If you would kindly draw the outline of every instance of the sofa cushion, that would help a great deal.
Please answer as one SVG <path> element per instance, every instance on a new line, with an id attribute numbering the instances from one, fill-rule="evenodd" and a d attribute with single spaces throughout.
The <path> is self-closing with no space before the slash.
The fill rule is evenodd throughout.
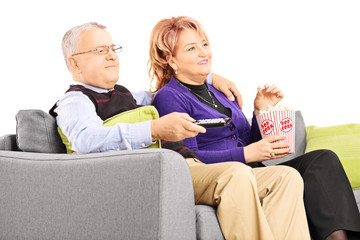
<path id="1" fill-rule="evenodd" d="M 297 157 L 304 154 L 306 143 L 306 128 L 304 120 L 302 115 L 300 111 L 296 111 L 295 114 L 295 152 L 290 154 L 282 158 L 269 160 L 263 162 L 266 166 L 275 165 L 284 162 L 288 161 Z"/>
<path id="2" fill-rule="evenodd" d="M 216 208 L 211 206 L 205 205 L 196 205 L 195 207 L 196 221 L 196 239 L 199 240 L 220 240 L 224 239 L 216 214 Z"/>
<path id="3" fill-rule="evenodd" d="M 21 151 L 31 152 L 48 153 L 65 153 L 66 150 L 57 131 L 57 127 L 56 120 L 52 116 L 45 112 L 41 110 L 20 110 L 16 115 L 16 120 L 17 124 L 16 131 L 16 139 L 18 147 Z"/>
<path id="4" fill-rule="evenodd" d="M 353 189 L 360 189 L 360 173 L 359 175 L 360 167 L 360 124 L 345 124 L 341 125 L 325 127 L 307 126 L 307 141 L 306 152 L 308 152 L 319 149 L 327 149 L 331 150 L 337 154 L 341 162 L 348 177 L 350 182 Z"/>

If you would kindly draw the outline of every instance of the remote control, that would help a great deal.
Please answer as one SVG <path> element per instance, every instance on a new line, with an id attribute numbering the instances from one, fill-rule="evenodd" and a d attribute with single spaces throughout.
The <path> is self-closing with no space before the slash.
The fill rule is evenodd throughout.
<path id="1" fill-rule="evenodd" d="M 212 119 L 206 119 L 196 120 L 194 123 L 198 125 L 202 126 L 206 128 L 215 128 L 224 127 L 228 125 L 231 121 L 231 118 L 216 118 Z"/>

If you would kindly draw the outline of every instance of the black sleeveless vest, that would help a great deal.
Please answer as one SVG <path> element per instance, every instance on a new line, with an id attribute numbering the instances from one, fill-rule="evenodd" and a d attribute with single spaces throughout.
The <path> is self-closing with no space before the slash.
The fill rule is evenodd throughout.
<path id="1" fill-rule="evenodd" d="M 69 89 L 65 93 L 76 91 L 79 91 L 88 96 L 93 103 L 95 107 L 97 115 L 104 121 L 109 118 L 125 111 L 131 110 L 140 107 L 136 103 L 136 101 L 131 94 L 129 90 L 124 87 L 120 85 L 115 85 L 114 90 L 104 93 L 98 93 L 89 89 L 88 89 L 81 85 L 71 85 Z M 50 110 L 50 114 L 56 117 L 56 113 L 54 111 L 56 107 L 56 103 L 53 108 Z"/>
<path id="2" fill-rule="evenodd" d="M 95 107 L 97 115 L 104 121 L 109 118 L 114 116 L 120 113 L 140 107 L 136 102 L 129 90 L 124 87 L 120 85 L 115 85 L 114 90 L 104 93 L 98 93 L 89 89 L 88 89 L 81 85 L 71 85 L 69 89 L 65 93 L 76 91 L 79 91 L 86 95 L 93 103 Z M 162 141 L 162 147 L 173 150 L 181 154 L 185 158 L 198 158 L 196 152 L 191 150 L 187 148 L 183 141 L 176 142 L 172 142 Z M 57 103 L 51 108 L 49 112 L 53 117 L 57 117 L 57 113 L 53 111 L 57 108 Z"/>

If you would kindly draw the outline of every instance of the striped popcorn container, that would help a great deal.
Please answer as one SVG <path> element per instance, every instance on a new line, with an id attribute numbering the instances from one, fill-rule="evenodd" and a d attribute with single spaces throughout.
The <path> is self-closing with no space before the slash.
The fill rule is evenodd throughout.
<path id="1" fill-rule="evenodd" d="M 275 135 L 282 135 L 286 136 L 285 142 L 289 143 L 290 147 L 290 153 L 295 153 L 295 111 L 291 110 L 273 110 L 271 111 L 262 113 L 257 116 L 257 121 L 261 132 L 262 138 L 264 138 Z"/>

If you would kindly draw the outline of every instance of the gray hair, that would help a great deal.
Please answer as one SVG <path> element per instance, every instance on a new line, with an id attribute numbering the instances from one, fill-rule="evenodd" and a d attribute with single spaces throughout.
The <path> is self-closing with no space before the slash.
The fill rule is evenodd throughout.
<path id="1" fill-rule="evenodd" d="M 69 69 L 70 69 L 68 63 L 68 58 L 73 54 L 79 51 L 79 37 L 81 32 L 95 28 L 104 29 L 106 29 L 106 26 L 99 24 L 95 22 L 90 22 L 77 26 L 73 27 L 73 28 L 68 31 L 67 31 L 62 40 L 62 49 L 65 61 L 68 68 Z"/>

